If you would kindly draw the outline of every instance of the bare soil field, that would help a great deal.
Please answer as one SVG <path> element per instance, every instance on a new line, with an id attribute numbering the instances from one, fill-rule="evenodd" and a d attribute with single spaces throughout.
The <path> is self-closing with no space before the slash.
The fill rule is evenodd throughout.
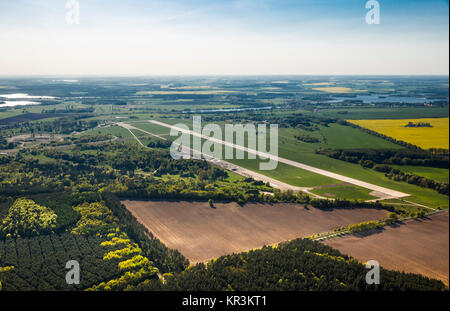
<path id="1" fill-rule="evenodd" d="M 142 223 L 159 239 L 168 247 L 178 250 L 193 263 L 202 262 L 228 254 L 245 251 L 301 237 L 305 237 L 315 233 L 330 231 L 336 227 L 371 220 L 377 220 L 387 215 L 386 210 L 368 209 L 354 209 L 326 211 L 298 204 L 246 204 L 243 208 L 235 203 L 215 203 L 215 208 L 211 208 L 207 202 L 165 201 L 121 201 L 141 223 Z"/>
<path id="2" fill-rule="evenodd" d="M 377 233 L 366 236 L 357 236 L 355 235 L 331 239 L 324 242 L 326 244 L 363 262 L 370 260 L 377 260 L 382 267 L 389 269 L 420 274 L 441 280 L 448 285 L 449 283 L 449 212 L 442 212 L 431 216 L 427 219 L 423 220 L 411 220 L 402 225 L 395 227 L 390 227 Z"/>

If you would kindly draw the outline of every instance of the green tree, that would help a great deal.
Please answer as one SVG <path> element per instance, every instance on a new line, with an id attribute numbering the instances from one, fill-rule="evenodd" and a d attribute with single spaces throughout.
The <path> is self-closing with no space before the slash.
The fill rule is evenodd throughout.
<path id="1" fill-rule="evenodd" d="M 3 235 L 22 236 L 33 236 L 51 232 L 56 226 L 56 221 L 57 215 L 49 208 L 36 204 L 33 200 L 22 198 L 16 200 L 9 210 L 8 214 L 0 225 L 0 233 Z"/>

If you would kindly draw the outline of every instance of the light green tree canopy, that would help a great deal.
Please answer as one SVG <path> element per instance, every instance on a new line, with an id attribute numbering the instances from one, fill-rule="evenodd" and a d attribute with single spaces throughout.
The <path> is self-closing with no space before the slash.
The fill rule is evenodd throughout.
<path id="1" fill-rule="evenodd" d="M 37 204 L 32 200 L 23 198 L 18 198 L 10 208 L 8 214 L 4 219 L 0 225 L 0 231 L 1 235 L 22 236 L 33 236 L 51 232 L 56 226 L 56 220 L 57 216 L 51 209 Z"/>

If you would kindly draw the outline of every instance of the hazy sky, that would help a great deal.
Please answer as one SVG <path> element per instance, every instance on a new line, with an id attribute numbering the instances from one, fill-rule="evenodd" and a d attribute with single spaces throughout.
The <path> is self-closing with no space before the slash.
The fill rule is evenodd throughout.
<path id="1" fill-rule="evenodd" d="M 449 59 L 448 24 L 449 0 L 379 0 L 381 11 L 380 25 L 369 25 L 365 23 L 366 0 L 234 0 L 227 1 L 209 0 L 80 0 L 80 24 L 71 25 L 66 22 L 66 0 L 0 0 L 0 75 L 185 75 L 208 74 L 441 74 L 448 75 Z"/>

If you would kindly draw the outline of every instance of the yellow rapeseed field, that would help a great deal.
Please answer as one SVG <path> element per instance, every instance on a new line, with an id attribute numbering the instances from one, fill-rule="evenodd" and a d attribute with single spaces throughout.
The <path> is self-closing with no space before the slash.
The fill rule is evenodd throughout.
<path id="1" fill-rule="evenodd" d="M 318 82 L 314 83 L 303 83 L 303 85 L 308 86 L 325 86 L 332 85 L 335 83 L 327 82 Z"/>
<path id="2" fill-rule="evenodd" d="M 326 92 L 331 93 L 348 93 L 352 91 L 352 89 L 345 87 L 318 87 L 316 88 L 311 88 L 314 90 Z"/>
<path id="3" fill-rule="evenodd" d="M 349 120 L 347 121 L 365 128 L 372 130 L 390 137 L 416 145 L 424 149 L 435 148 L 440 148 L 449 149 L 449 118 L 430 118 L 426 119 L 411 119 L 389 120 Z M 405 127 L 409 122 L 418 123 L 420 122 L 425 123 L 430 123 L 431 127 Z"/>

